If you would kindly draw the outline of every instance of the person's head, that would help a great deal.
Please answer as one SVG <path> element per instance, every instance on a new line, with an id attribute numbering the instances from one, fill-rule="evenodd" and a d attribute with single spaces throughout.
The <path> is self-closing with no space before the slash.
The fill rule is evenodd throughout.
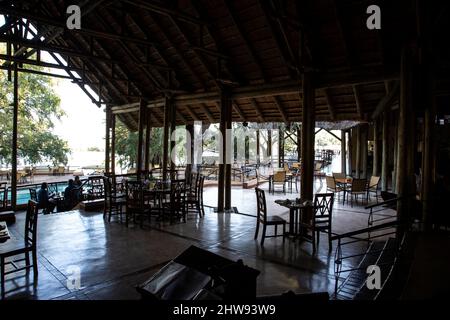
<path id="1" fill-rule="evenodd" d="M 74 180 L 73 179 L 69 179 L 68 184 L 68 186 L 73 186 L 74 184 Z"/>
<path id="2" fill-rule="evenodd" d="M 44 181 L 41 185 L 41 189 L 47 189 L 47 183 L 45 182 Z"/>
<path id="3" fill-rule="evenodd" d="M 79 182 L 80 180 L 79 176 L 75 176 L 75 182 Z"/>

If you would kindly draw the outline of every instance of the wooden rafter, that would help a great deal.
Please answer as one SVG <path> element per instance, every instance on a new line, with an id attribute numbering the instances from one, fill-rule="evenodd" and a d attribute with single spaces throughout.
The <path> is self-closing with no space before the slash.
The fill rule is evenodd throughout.
<path id="1" fill-rule="evenodd" d="M 350 42 L 342 24 L 342 19 L 338 5 L 338 1 L 336 0 L 330 0 L 331 4 L 332 5 L 330 5 L 333 11 L 337 25 L 337 29 L 342 40 L 341 42 L 344 48 L 345 55 L 346 57 L 347 65 L 351 66 L 353 64 L 353 60 L 352 53 L 350 46 Z"/>
<path id="2" fill-rule="evenodd" d="M 281 101 L 279 97 L 278 96 L 274 96 L 273 98 L 276 106 L 281 115 L 282 118 L 285 123 L 288 123 L 288 118 L 284 109 Z"/>
<path id="3" fill-rule="evenodd" d="M 400 89 L 400 83 L 396 82 L 391 90 L 380 100 L 371 116 L 371 119 L 376 119 L 384 110 L 390 106 L 395 98 L 398 94 Z"/>
<path id="4" fill-rule="evenodd" d="M 192 106 L 188 105 L 186 107 L 187 112 L 190 114 L 191 118 L 195 121 L 199 121 L 200 119 L 196 113 L 192 110 Z"/>
<path id="5" fill-rule="evenodd" d="M 257 114 L 261 122 L 265 122 L 265 119 L 261 109 L 259 105 L 256 100 L 257 99 L 251 98 L 250 101 L 251 105 L 255 108 Z"/>
<path id="6" fill-rule="evenodd" d="M 225 5 L 232 20 L 234 25 L 235 26 L 244 42 L 247 49 L 250 54 L 253 61 L 257 66 L 264 80 L 267 81 L 268 79 L 267 73 L 265 72 L 263 64 L 256 51 L 252 45 L 247 33 L 243 28 L 239 19 L 232 6 L 234 1 L 228 0 L 224 0 Z"/>
<path id="7" fill-rule="evenodd" d="M 326 88 L 325 90 L 324 88 L 324 94 L 326 101 L 331 120 L 335 120 L 335 110 L 332 99 L 331 98 L 329 91 L 330 90 Z"/>
<path id="8" fill-rule="evenodd" d="M 199 81 L 202 86 L 202 87 L 206 87 L 205 83 L 201 77 L 198 73 L 192 66 L 189 61 L 185 58 L 185 56 L 178 47 L 172 40 L 172 37 L 168 35 L 168 34 L 165 28 L 161 27 L 161 25 L 159 21 L 154 17 L 150 15 L 154 23 L 158 30 L 159 34 L 163 35 L 167 41 L 168 41 L 172 48 L 174 48 L 176 55 L 180 58 L 183 63 L 188 69 L 191 74 Z"/>
<path id="9" fill-rule="evenodd" d="M 355 100 L 356 105 L 357 113 L 360 119 L 363 119 L 364 117 L 363 113 L 361 100 L 360 97 L 359 88 L 357 85 L 353 85 L 352 87 Z"/>
<path id="10" fill-rule="evenodd" d="M 215 120 L 213 116 L 204 103 L 200 104 L 200 106 L 201 109 L 205 114 L 212 124 L 213 123 L 215 122 Z"/>

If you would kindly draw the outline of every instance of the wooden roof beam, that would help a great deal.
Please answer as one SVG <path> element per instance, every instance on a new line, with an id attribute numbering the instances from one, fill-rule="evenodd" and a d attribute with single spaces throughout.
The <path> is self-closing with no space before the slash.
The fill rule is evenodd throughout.
<path id="1" fill-rule="evenodd" d="M 330 115 L 331 120 L 335 120 L 335 110 L 332 99 L 331 98 L 329 91 L 329 89 L 324 89 L 324 93 L 327 105 Z"/>
<path id="2" fill-rule="evenodd" d="M 157 28 L 159 33 L 163 35 L 169 43 L 174 49 L 176 54 L 194 77 L 199 81 L 203 88 L 204 86 L 205 88 L 205 83 L 201 77 L 196 70 L 192 67 L 190 63 L 185 57 L 185 56 L 172 40 L 172 37 L 169 36 L 165 28 L 161 27 L 160 21 L 151 15 L 150 16 L 154 23 Z"/>
<path id="3" fill-rule="evenodd" d="M 276 106 L 281 115 L 284 122 L 285 123 L 287 124 L 288 123 L 288 119 L 284 109 L 282 105 L 282 103 L 279 97 L 278 96 L 274 96 L 273 98 Z"/>
<path id="4" fill-rule="evenodd" d="M 195 121 L 200 121 L 200 119 L 196 113 L 192 110 L 192 106 L 190 105 L 186 105 L 186 109 L 189 114 L 190 114 L 191 118 Z"/>
<path id="5" fill-rule="evenodd" d="M 265 82 L 268 80 L 267 73 L 265 72 L 263 64 L 256 51 L 251 44 L 251 42 L 241 24 L 237 15 L 232 7 L 233 1 L 229 0 L 224 0 L 225 5 L 232 20 L 234 24 L 245 44 L 247 49 L 250 54 L 253 61 L 258 67 Z"/>
<path id="6" fill-rule="evenodd" d="M 238 104 L 237 101 L 233 100 L 232 103 L 232 105 L 234 109 L 238 114 L 243 121 L 247 120 L 246 119 L 246 117 Z"/>
<path id="7" fill-rule="evenodd" d="M 261 109 L 256 100 L 257 99 L 251 98 L 250 101 L 251 104 L 255 109 L 258 116 L 261 121 L 261 122 L 265 122 L 265 118 L 264 117 Z"/>
<path id="8" fill-rule="evenodd" d="M 359 88 L 357 85 L 353 85 L 352 87 L 354 95 L 356 105 L 357 113 L 359 117 L 361 120 L 364 119 L 364 115 L 363 113 L 361 101 L 359 92 Z"/>
<path id="9" fill-rule="evenodd" d="M 399 81 L 396 81 L 392 89 L 392 90 L 381 99 L 371 116 L 371 119 L 375 119 L 387 108 L 391 105 L 394 99 L 398 94 L 399 93 L 400 85 Z"/>
<path id="10" fill-rule="evenodd" d="M 201 109 L 205 114 L 210 121 L 212 123 L 216 122 L 213 116 L 204 103 L 201 103 L 200 106 Z"/>

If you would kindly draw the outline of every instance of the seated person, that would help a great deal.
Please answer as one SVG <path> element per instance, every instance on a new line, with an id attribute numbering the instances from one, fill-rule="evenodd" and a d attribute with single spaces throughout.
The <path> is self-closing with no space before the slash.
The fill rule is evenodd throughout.
<path id="1" fill-rule="evenodd" d="M 73 179 L 69 179 L 68 184 L 69 185 L 65 188 L 64 195 L 66 209 L 70 210 L 78 203 L 79 199 L 79 187 L 76 186 L 74 181 Z"/>
<path id="2" fill-rule="evenodd" d="M 43 208 L 44 210 L 44 214 L 52 213 L 55 207 L 56 207 L 56 203 L 54 199 L 52 199 L 53 195 L 49 196 L 48 191 L 48 187 L 46 182 L 43 182 L 41 186 L 37 193 L 37 199 L 39 208 Z"/>

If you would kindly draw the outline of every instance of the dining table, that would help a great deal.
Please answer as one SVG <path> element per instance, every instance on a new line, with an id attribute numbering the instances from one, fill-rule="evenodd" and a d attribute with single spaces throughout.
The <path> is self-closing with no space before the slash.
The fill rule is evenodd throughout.
<path id="1" fill-rule="evenodd" d="M 303 200 L 298 198 L 296 199 L 279 199 L 274 201 L 279 205 L 289 209 L 289 228 L 286 236 L 290 236 L 294 238 L 303 237 L 305 234 L 304 230 L 300 226 L 300 222 L 306 220 L 305 214 L 310 210 L 305 210 L 314 207 L 312 200 Z"/>

